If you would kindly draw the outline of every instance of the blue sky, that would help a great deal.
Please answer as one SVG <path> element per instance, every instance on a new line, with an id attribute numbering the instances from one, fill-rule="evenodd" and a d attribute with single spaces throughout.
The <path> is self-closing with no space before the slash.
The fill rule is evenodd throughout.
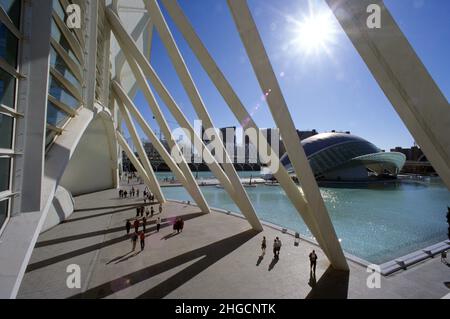
<path id="1" fill-rule="evenodd" d="M 295 25 L 292 20 L 302 21 L 304 15 L 308 13 L 309 4 L 313 4 L 317 12 L 331 12 L 323 0 L 278 0 L 274 1 L 260 0 L 249 0 L 248 2 L 259 29 L 293 118 L 298 128 L 303 130 L 316 129 L 321 132 L 334 130 L 349 131 L 367 139 L 383 149 L 388 149 L 398 146 L 410 147 L 413 143 L 413 139 L 334 17 L 330 20 L 337 30 L 328 46 L 328 50 L 308 55 L 297 46 L 290 44 L 295 37 Z M 262 94 L 234 24 L 225 0 L 178 0 L 195 29 L 257 123 L 262 128 L 275 126 L 267 106 L 261 99 Z M 448 100 L 450 95 L 450 0 L 385 0 L 385 3 Z M 164 12 L 177 42 L 216 127 L 239 125 L 236 120 L 204 71 L 168 15 Z M 155 32 L 151 61 L 155 69 L 189 119 L 192 123 L 197 117 L 188 97 L 184 91 L 162 43 Z M 142 95 L 138 93 L 134 101 L 157 132 L 158 128 Z M 162 101 L 158 99 L 172 127 L 178 127 Z"/>

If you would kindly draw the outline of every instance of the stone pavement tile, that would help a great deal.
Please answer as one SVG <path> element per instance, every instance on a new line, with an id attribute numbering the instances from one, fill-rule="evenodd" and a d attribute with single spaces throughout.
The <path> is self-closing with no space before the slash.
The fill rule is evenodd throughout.
<path id="1" fill-rule="evenodd" d="M 131 242 L 124 232 L 126 219 L 134 219 L 136 215 L 135 205 L 144 205 L 141 199 L 118 199 L 117 190 L 109 190 L 76 198 L 76 212 L 64 223 L 41 235 L 30 262 L 30 271 L 26 273 L 19 293 L 19 298 L 64 298 L 73 297 L 96 298 L 250 298 L 375 298 L 442 297 L 447 288 L 441 285 L 448 273 L 437 260 L 431 260 L 405 271 L 382 279 L 382 289 L 369 289 L 366 284 L 368 274 L 364 267 L 349 261 L 351 274 L 333 271 L 320 248 L 304 241 L 298 247 L 294 247 L 294 238 L 275 229 L 266 226 L 263 233 L 258 234 L 250 230 L 248 224 L 244 219 L 215 212 L 203 216 L 197 207 L 170 201 L 163 205 L 163 228 L 156 234 L 154 222 L 158 215 L 148 221 L 146 243 L 146 249 L 140 254 L 131 254 Z M 72 263 L 80 265 L 82 272 L 82 290 L 69 290 L 66 285 L 66 266 Z M 314 286 L 310 279 L 308 255 L 314 248 L 318 255 L 317 278 Z M 283 243 L 280 259 L 274 262 L 272 251 L 272 245 L 274 237 L 280 237 Z M 185 230 L 180 234 L 174 235 L 172 225 L 175 218 L 181 215 L 185 218 Z M 260 261 L 262 236 L 267 236 L 267 252 Z M 141 249 L 138 242 L 136 253 Z M 159 205 L 154 205 L 156 213 Z"/>

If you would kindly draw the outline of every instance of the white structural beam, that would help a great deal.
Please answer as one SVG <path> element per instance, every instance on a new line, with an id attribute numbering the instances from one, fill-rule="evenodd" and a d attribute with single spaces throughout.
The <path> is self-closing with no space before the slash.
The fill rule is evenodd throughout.
<path id="1" fill-rule="evenodd" d="M 325 205 L 315 178 L 304 150 L 299 140 L 295 125 L 293 121 L 270 61 L 255 23 L 245 0 L 227 0 L 229 6 L 246 50 L 262 90 L 266 95 L 268 104 L 276 124 L 279 128 L 288 154 L 294 169 L 298 177 L 312 213 L 313 221 L 316 225 L 316 229 L 321 231 L 321 233 L 327 246 L 324 248 L 331 263 L 334 268 L 344 270 L 348 270 L 348 265 Z"/>
<path id="2" fill-rule="evenodd" d="M 117 102 L 121 113 L 136 149 L 145 172 L 145 176 L 149 184 L 146 183 L 149 188 L 161 204 L 166 201 L 154 172 L 144 148 L 141 140 L 134 124 L 127 108 L 123 105 L 127 103 L 127 100 L 123 100 L 122 96 L 115 91 L 114 92 L 117 97 Z M 113 85 L 113 89 L 117 88 Z"/>
<path id="3" fill-rule="evenodd" d="M 239 122 L 243 124 L 244 129 L 251 128 L 260 133 L 260 130 L 247 110 L 203 43 L 196 33 L 189 21 L 176 1 L 172 0 L 161 0 L 164 6 L 191 48 L 197 58 Z M 289 175 L 285 168 L 280 162 L 278 155 L 273 150 L 267 153 L 263 148 L 258 147 L 259 156 L 267 163 L 279 168 L 279 169 L 272 172 L 274 176 L 278 181 L 319 244 L 326 251 L 328 250 L 326 242 L 324 242 L 322 234 L 313 221 L 312 212 L 309 208 L 302 192 Z M 248 137 L 253 145 L 258 146 L 258 140 L 257 136 L 252 135 Z M 264 136 L 260 136 L 260 143 L 268 144 L 267 140 Z M 270 154 L 269 158 L 266 154 Z"/>
<path id="4" fill-rule="evenodd" d="M 382 89 L 405 124 L 439 175 L 450 190 L 450 105 L 387 9 L 381 0 L 362 0 L 358 1 L 346 0 L 326 0 L 336 17 Z M 368 28 L 367 23 L 368 16 L 367 9 L 369 5 L 378 5 L 381 10 L 381 28 Z"/>
<path id="5" fill-rule="evenodd" d="M 127 61 L 134 76 L 138 86 L 146 99 L 155 118 L 171 150 L 178 154 L 182 153 L 180 148 L 173 138 L 171 130 L 151 89 L 142 71 L 139 67 L 134 59 L 132 57 Z M 193 175 L 191 170 L 184 157 L 180 155 L 178 164 L 186 179 L 187 184 L 191 185 L 188 190 L 196 203 L 204 213 L 210 213 L 211 211 Z"/>
<path id="6" fill-rule="evenodd" d="M 199 152 L 203 153 L 204 159 L 210 169 L 225 189 L 230 196 L 240 208 L 242 213 L 247 219 L 251 226 L 258 231 L 262 231 L 263 228 L 255 213 L 249 212 L 237 199 L 236 193 L 233 186 L 228 177 L 206 147 L 176 103 L 171 95 L 158 76 L 149 62 L 138 48 L 133 40 L 124 29 L 118 16 L 113 10 L 107 8 L 107 16 L 113 31 L 118 41 L 128 60 L 135 59 L 158 93 L 177 121 L 183 128 L 194 140 L 194 144 Z"/>
<path id="7" fill-rule="evenodd" d="M 191 174 L 186 175 L 182 172 L 180 168 L 165 148 L 143 117 L 139 111 L 119 83 L 118 84 L 115 80 L 112 85 L 115 92 L 124 103 L 128 110 L 140 126 L 149 139 L 152 144 L 178 180 L 179 180 L 200 208 L 205 213 L 209 213 L 211 212 L 195 180 Z M 193 178 L 189 180 L 189 175 Z"/>
<path id="8" fill-rule="evenodd" d="M 151 18 L 152 22 L 156 28 L 165 47 L 186 92 L 197 114 L 201 120 L 203 125 L 207 132 L 215 127 L 191 75 L 178 47 L 168 26 L 156 0 L 144 1 Z M 247 194 L 235 169 L 233 162 L 230 158 L 225 146 L 220 136 L 214 136 L 218 142 L 217 144 L 220 148 L 215 152 L 223 152 L 224 160 L 222 166 L 232 184 L 237 200 L 236 204 L 240 207 L 242 213 L 248 216 L 247 219 L 257 221 L 257 224 L 260 224 L 253 206 Z"/>
<path id="9" fill-rule="evenodd" d="M 153 182 L 149 177 L 147 174 L 145 169 L 128 144 L 126 140 L 123 136 L 119 131 L 116 131 L 116 137 L 119 144 L 122 148 L 126 154 L 127 156 L 135 167 L 138 173 L 143 179 L 145 183 L 153 193 Z"/>

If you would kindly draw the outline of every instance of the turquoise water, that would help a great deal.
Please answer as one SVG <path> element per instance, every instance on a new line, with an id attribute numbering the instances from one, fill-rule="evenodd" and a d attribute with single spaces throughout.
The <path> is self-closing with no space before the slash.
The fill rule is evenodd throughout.
<path id="1" fill-rule="evenodd" d="M 380 264 L 434 244 L 447 239 L 447 223 L 446 218 L 447 208 L 450 204 L 450 193 L 442 183 L 437 182 L 424 184 L 408 183 L 381 185 L 368 188 L 320 188 L 327 206 L 337 233 L 346 252 L 376 264 Z M 297 231 L 303 235 L 311 237 L 311 234 L 281 188 L 261 185 L 256 188 L 248 188 L 247 191 L 260 218 L 268 222 Z M 236 212 L 240 211 L 224 191 L 215 187 L 203 187 L 202 191 L 210 206 Z M 183 188 L 164 188 L 164 192 L 167 198 L 179 200 L 192 200 Z M 249 176 L 248 171 L 240 175 Z"/>

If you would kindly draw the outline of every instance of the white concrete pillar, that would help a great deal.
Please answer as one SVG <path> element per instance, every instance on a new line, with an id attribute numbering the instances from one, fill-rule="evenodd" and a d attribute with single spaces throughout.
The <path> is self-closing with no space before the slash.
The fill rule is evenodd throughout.
<path id="1" fill-rule="evenodd" d="M 152 192 L 161 204 L 166 202 L 166 201 L 159 184 L 156 176 L 146 153 L 141 140 L 131 117 L 127 109 L 124 105 L 125 102 L 123 102 L 119 94 L 117 101 L 120 109 L 120 112 L 124 119 L 128 130 L 131 136 L 133 143 L 136 148 L 138 155 L 146 174 L 149 183 L 147 185 Z M 115 86 L 112 87 L 115 88 Z"/>
<path id="2" fill-rule="evenodd" d="M 195 180 L 189 180 L 171 156 L 164 147 L 159 139 L 154 133 L 132 101 L 118 83 L 115 80 L 112 85 L 115 92 L 125 105 L 130 113 L 138 123 L 153 145 L 174 174 L 175 176 L 181 183 L 189 193 L 201 210 L 205 213 L 209 213 L 211 212 Z"/>
<path id="3" fill-rule="evenodd" d="M 153 93 L 148 84 L 144 74 L 132 57 L 127 62 L 131 69 L 136 80 L 138 86 L 143 93 L 162 132 L 170 148 L 179 154 L 182 152 L 173 137 L 169 126 Z M 210 209 L 200 190 L 189 166 L 183 156 L 178 164 L 186 179 L 186 182 L 193 187 L 191 196 L 204 213 L 209 213 Z"/>
<path id="4" fill-rule="evenodd" d="M 236 200 L 236 194 L 234 188 L 229 179 L 215 159 L 207 149 L 203 150 L 204 144 L 201 138 L 195 132 L 192 126 L 181 111 L 171 95 L 158 76 L 144 55 L 140 52 L 135 43 L 123 27 L 117 14 L 110 9 L 107 9 L 107 16 L 117 39 L 128 60 L 135 59 L 138 64 L 144 73 L 148 78 L 161 98 L 174 116 L 177 121 L 194 139 L 194 145 L 202 147 L 197 151 L 203 152 L 205 161 L 207 162 L 210 169 L 231 197 L 241 209 L 241 211 L 253 228 L 259 231 L 263 230 L 261 223 L 255 214 L 250 213 L 246 210 L 241 208 L 240 201 Z"/>
<path id="5" fill-rule="evenodd" d="M 153 193 L 153 191 L 154 185 L 153 187 L 154 182 L 149 178 L 145 169 L 128 144 L 126 140 L 123 136 L 119 131 L 116 131 L 116 135 L 117 141 L 122 148 L 125 153 L 135 167 L 140 177 L 142 177 L 145 183 L 149 188 Z"/>
<path id="6" fill-rule="evenodd" d="M 214 129 L 215 127 L 208 112 L 185 62 L 170 31 L 162 13 L 156 0 L 147 0 L 145 4 L 152 21 L 158 32 L 162 41 L 166 48 L 178 75 L 198 116 L 202 120 L 205 130 Z M 216 152 L 223 152 L 225 158 L 222 166 L 233 186 L 237 199 L 237 204 L 243 213 L 247 215 L 249 219 L 258 220 L 256 213 L 245 189 L 242 184 L 240 179 L 228 154 L 225 146 L 220 136 L 215 136 L 221 148 Z"/>
<path id="7" fill-rule="evenodd" d="M 447 100 L 421 61 L 382 1 L 378 0 L 362 0 L 358 1 L 342 0 L 327 0 L 328 4 L 372 74 L 418 144 L 422 149 L 434 168 L 450 190 L 450 106 Z M 367 20 L 370 14 L 366 12 L 369 5 L 377 5 L 381 10 L 381 28 L 368 29 Z"/>
<path id="8" fill-rule="evenodd" d="M 294 169 L 300 181 L 304 193 L 310 207 L 313 212 L 313 221 L 320 232 L 326 244 L 325 250 L 330 261 L 334 268 L 344 270 L 348 270 L 348 265 L 333 226 L 305 152 L 299 140 L 296 129 L 275 74 L 272 68 L 270 61 L 255 23 L 245 0 L 227 0 L 230 9 L 245 47 L 262 90 L 267 97 L 267 102 L 276 123 L 280 130 L 288 154 Z"/>
<path id="9" fill-rule="evenodd" d="M 251 128 L 257 132 L 261 131 L 260 130 L 231 86 L 201 40 L 198 36 L 177 2 L 170 0 L 162 0 L 162 3 L 184 37 L 199 61 L 239 122 L 244 124 L 244 129 Z M 269 160 L 265 151 L 260 147 L 258 147 L 259 156 L 267 162 L 275 163 L 280 168 L 272 172 L 280 184 L 317 241 L 324 251 L 328 250 L 327 244 L 325 243 L 321 233 L 317 228 L 313 221 L 312 212 L 309 208 L 303 194 L 280 162 L 278 155 L 271 151 Z M 258 146 L 258 139 L 254 136 L 249 136 L 250 141 L 253 145 Z M 259 143 L 264 143 L 268 144 L 266 138 L 261 135 Z"/>

